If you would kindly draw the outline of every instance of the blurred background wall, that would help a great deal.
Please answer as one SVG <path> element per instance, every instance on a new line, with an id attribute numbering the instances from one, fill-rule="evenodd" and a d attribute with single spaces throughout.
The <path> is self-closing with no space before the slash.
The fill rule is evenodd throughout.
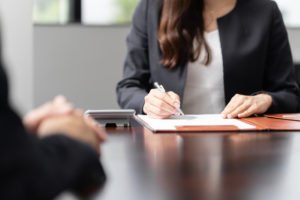
<path id="1" fill-rule="evenodd" d="M 117 108 L 115 90 L 115 86 L 117 82 L 121 78 L 122 68 L 126 50 L 125 45 L 126 36 L 129 30 L 129 26 L 123 26 L 115 27 L 70 25 L 68 26 L 34 26 L 34 50 L 35 54 L 34 63 L 35 69 L 34 90 L 34 94 L 35 105 L 39 104 L 57 93 L 61 93 L 65 94 L 79 106 L 83 108 Z M 300 62 L 300 30 L 290 28 L 289 32 L 290 40 L 295 61 Z"/>
<path id="2" fill-rule="evenodd" d="M 81 24 L 75 23 L 60 25 L 62 24 L 39 24 L 33 25 L 32 18 L 32 12 L 33 4 L 32 0 L 0 0 L 0 10 L 2 18 L 2 22 L 4 42 L 4 50 L 5 58 L 11 78 L 12 94 L 12 98 L 14 103 L 22 113 L 52 98 L 58 94 L 64 94 L 78 106 L 84 109 L 95 109 L 118 108 L 116 101 L 115 88 L 116 83 L 121 78 L 123 63 L 126 51 L 125 40 L 129 29 L 129 25 L 106 25 L 102 26 L 94 24 Z M 300 28 L 288 28 L 289 35 L 295 62 L 300 62 Z M 124 2 L 131 2 L 137 0 L 119 0 L 124 9 L 126 7 Z M 66 20 L 63 17 L 60 21 Z M 124 13 L 127 17 L 129 13 Z M 86 21 L 91 20 L 86 17 Z"/>
<path id="3" fill-rule="evenodd" d="M 11 96 L 15 104 L 20 112 L 25 112 L 32 108 L 34 102 L 33 95 L 33 42 L 32 9 L 33 4 L 32 0 L 0 0 L 0 12 L 1 20 L 3 47 L 3 51 L 6 67 L 7 65 L 7 70 L 10 76 Z"/>

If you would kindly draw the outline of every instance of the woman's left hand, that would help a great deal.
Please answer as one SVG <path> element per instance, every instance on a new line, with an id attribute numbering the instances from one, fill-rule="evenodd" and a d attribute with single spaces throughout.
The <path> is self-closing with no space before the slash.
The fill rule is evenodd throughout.
<path id="1" fill-rule="evenodd" d="M 272 104 L 272 97 L 268 94 L 264 93 L 253 96 L 248 96 L 237 94 L 235 95 L 227 105 L 221 114 L 222 114 L 224 118 L 243 118 L 248 117 L 254 114 L 261 114 L 266 112 Z"/>

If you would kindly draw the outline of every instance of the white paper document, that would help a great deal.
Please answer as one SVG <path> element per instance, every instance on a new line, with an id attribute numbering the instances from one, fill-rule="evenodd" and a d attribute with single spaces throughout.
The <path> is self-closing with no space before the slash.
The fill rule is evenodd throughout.
<path id="1" fill-rule="evenodd" d="M 186 126 L 234 126 L 241 130 L 252 130 L 256 129 L 256 127 L 250 124 L 241 121 L 237 119 L 225 119 L 219 114 L 204 114 L 202 115 L 194 115 L 174 116 L 170 117 L 172 118 L 164 119 L 154 119 L 146 115 L 137 115 L 137 120 L 148 128 L 152 130 L 153 131 L 175 131 L 178 129 L 175 127 Z"/>

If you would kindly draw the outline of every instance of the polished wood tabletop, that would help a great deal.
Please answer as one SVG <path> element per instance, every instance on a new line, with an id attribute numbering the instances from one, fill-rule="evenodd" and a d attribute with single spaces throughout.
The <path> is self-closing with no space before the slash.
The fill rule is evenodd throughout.
<path id="1" fill-rule="evenodd" d="M 111 200 L 192 200 L 196 199 L 219 200 L 225 199 L 233 200 L 237 199 L 250 200 L 300 200 L 300 132 L 231 132 L 207 133 L 161 134 L 153 133 L 134 122 L 132 128 L 124 128 L 106 129 L 109 134 L 108 140 L 102 147 L 101 161 L 105 168 L 108 178 L 102 190 L 95 194 L 92 199 Z"/>

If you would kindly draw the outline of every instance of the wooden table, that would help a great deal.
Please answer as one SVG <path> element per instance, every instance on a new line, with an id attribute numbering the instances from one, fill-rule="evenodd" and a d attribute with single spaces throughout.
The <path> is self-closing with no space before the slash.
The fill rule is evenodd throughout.
<path id="1" fill-rule="evenodd" d="M 234 199 L 253 200 L 300 200 L 300 132 L 260 132 L 238 133 L 198 133 L 176 134 L 155 134 L 144 128 L 134 124 L 132 128 L 126 128 L 108 129 L 109 137 L 107 142 L 103 145 L 101 160 L 106 170 L 108 179 L 103 189 L 96 194 L 92 199 L 111 200 L 189 200 L 198 199 L 211 200 Z"/>

